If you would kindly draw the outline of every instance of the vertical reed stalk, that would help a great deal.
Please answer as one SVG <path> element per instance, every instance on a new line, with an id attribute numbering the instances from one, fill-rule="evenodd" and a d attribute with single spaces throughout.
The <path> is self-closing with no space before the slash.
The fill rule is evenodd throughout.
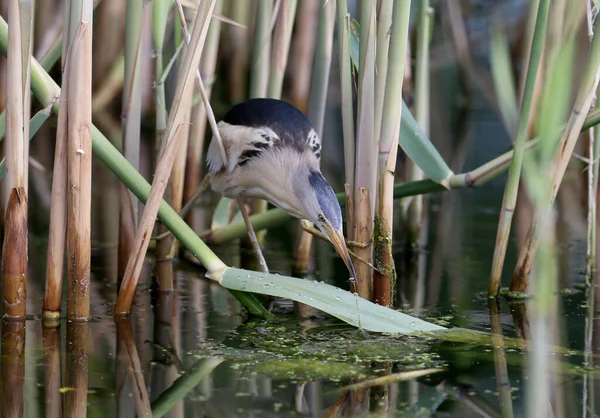
<path id="1" fill-rule="evenodd" d="M 250 98 L 262 97 L 266 97 L 269 82 L 270 74 L 271 32 L 271 24 L 273 4 L 273 0 L 263 0 L 258 2 L 256 13 L 256 17 L 252 55 L 251 79 L 250 94 Z"/>
<path id="2" fill-rule="evenodd" d="M 247 73 L 249 61 L 249 51 L 250 37 L 249 30 L 251 19 L 253 2 L 246 0 L 230 0 L 229 5 L 230 15 L 231 19 L 241 24 L 246 25 L 246 29 L 235 25 L 227 25 L 227 36 L 229 47 L 229 67 L 227 70 L 227 84 L 229 88 L 228 96 L 229 100 L 235 103 L 242 101 L 247 96 Z"/>
<path id="3" fill-rule="evenodd" d="M 67 216 L 67 157 L 68 135 L 68 98 L 69 86 L 68 67 L 69 63 L 67 58 L 72 37 L 70 31 L 70 18 L 71 4 L 67 3 L 65 7 L 64 30 L 61 59 L 62 81 L 62 87 L 60 95 L 53 170 L 49 236 L 47 254 L 46 281 L 43 311 L 43 318 L 55 322 L 60 315 L 65 246 L 66 240 Z"/>
<path id="4" fill-rule="evenodd" d="M 262 97 L 266 97 L 270 76 L 271 46 L 272 36 L 272 28 L 271 24 L 273 8 L 273 0 L 263 0 L 258 2 L 254 32 L 251 73 L 250 98 Z M 252 203 L 252 213 L 260 213 L 266 211 L 268 204 L 265 200 L 255 199 Z M 263 242 L 266 230 L 256 236 L 260 245 Z"/>
<path id="5" fill-rule="evenodd" d="M 25 377 L 25 359 L 26 327 L 25 320 L 10 320 L 2 322 L 0 369 L 0 376 L 2 380 L 0 396 L 0 411 L 2 417 L 23 417 L 24 407 L 23 400 Z"/>
<path id="6" fill-rule="evenodd" d="M 318 17 L 322 8 L 320 2 L 308 1 L 300 1 L 297 7 L 294 28 L 294 35 L 291 41 L 291 45 L 289 55 L 289 65 L 290 71 L 288 76 L 289 82 L 286 89 L 286 96 L 293 105 L 305 114 L 308 112 L 310 88 L 311 83 L 314 60 L 318 22 Z"/>
<path id="7" fill-rule="evenodd" d="M 315 49 L 314 66 L 312 78 L 308 116 L 319 138 L 323 141 L 323 132 L 330 72 L 333 46 L 333 39 L 335 27 L 335 2 L 330 1 L 320 10 L 319 26 Z M 306 271 L 309 265 L 313 236 L 302 229 L 300 233 L 299 241 L 294 254 L 295 269 L 298 271 Z"/>
<path id="8" fill-rule="evenodd" d="M 426 136 L 429 136 L 429 79 L 430 75 L 429 66 L 429 48 L 432 18 L 431 14 L 432 10 L 429 6 L 429 0 L 420 0 L 417 36 L 415 72 L 415 118 L 421 129 Z M 407 217 L 408 226 L 407 231 L 409 243 L 413 244 L 417 244 L 421 235 L 421 227 L 424 215 L 423 195 L 414 197 L 408 210 Z M 424 179 L 424 174 L 420 168 L 410 159 L 408 165 L 410 169 L 409 181 L 418 181 Z"/>
<path id="9" fill-rule="evenodd" d="M 284 77 L 287 64 L 291 38 L 297 4 L 297 0 L 289 0 L 282 3 L 277 17 L 274 30 L 272 53 L 270 63 L 269 80 L 267 90 L 267 97 L 280 99 L 282 90 Z"/>
<path id="10" fill-rule="evenodd" d="M 374 272 L 374 301 L 384 306 L 389 306 L 391 302 L 391 284 L 395 275 L 392 256 L 393 198 L 394 175 L 400 130 L 402 111 L 402 88 L 407 52 L 411 0 L 394 2 L 388 66 L 386 80 L 385 97 L 379 99 L 384 100 L 381 133 L 379 145 L 379 186 L 377 204 L 377 214 L 375 218 L 375 233 L 374 237 L 375 247 L 375 264 L 379 271 Z"/>
<path id="11" fill-rule="evenodd" d="M 74 17 L 79 23 L 73 38 L 68 59 L 69 63 L 67 76 L 69 80 L 68 105 L 68 172 L 67 245 L 68 273 L 68 294 L 67 317 L 72 320 L 89 320 L 91 236 L 91 218 L 92 130 L 91 111 L 92 89 L 92 36 L 91 29 L 93 9 L 93 0 L 85 0 L 82 5 L 81 14 Z"/>
<path id="12" fill-rule="evenodd" d="M 32 1 L 9 0 L 9 15 L 11 23 L 8 29 L 7 83 L 6 130 L 5 152 L 7 163 L 7 174 L 5 182 L 5 196 L 8 196 L 8 203 L 5 209 L 4 229 L 5 231 L 2 258 L 2 275 L 3 315 L 16 318 L 23 318 L 26 313 L 27 243 L 28 232 L 27 217 L 27 184 L 30 102 L 30 84 L 29 69 L 31 57 L 32 17 Z"/>
<path id="13" fill-rule="evenodd" d="M 183 195 L 184 202 L 189 202 L 200 187 L 201 173 L 201 169 L 203 164 L 202 157 L 206 137 L 207 117 L 206 108 L 203 103 L 198 103 L 193 110 L 188 147 L 184 190 Z M 202 79 L 207 80 L 214 80 L 215 74 L 221 28 L 221 21 L 216 19 L 211 20 L 204 48 L 203 57 L 200 64 L 200 71 Z M 191 210 L 186 218 L 187 223 L 195 230 L 197 227 L 197 221 L 195 216 L 195 212 Z M 214 13 L 219 14 L 222 12 L 224 0 L 217 0 Z M 207 96 L 210 101 L 212 89 L 212 82 L 206 89 Z"/>
<path id="14" fill-rule="evenodd" d="M 357 126 L 357 144 L 354 195 L 355 208 L 354 213 L 354 228 L 351 239 L 361 244 L 355 251 L 357 257 L 353 261 L 356 267 L 358 295 L 371 301 L 372 293 L 372 270 L 368 265 L 359 261 L 359 257 L 371 263 L 373 254 L 371 243 L 373 235 L 373 218 L 375 211 L 376 188 L 377 178 L 377 166 L 374 118 L 375 94 L 375 37 L 376 33 L 375 22 L 376 9 L 374 0 L 366 0 L 360 3 L 360 21 L 361 25 L 360 38 Z"/>
<path id="15" fill-rule="evenodd" d="M 546 31 L 550 0 L 540 0 L 536 21 L 528 67 L 524 93 L 521 105 L 521 118 L 518 125 L 517 135 L 514 142 L 514 151 L 502 205 L 502 210 L 499 221 L 488 294 L 490 296 L 495 296 L 499 290 L 503 265 L 514 211 L 516 203 L 527 135 L 535 87 L 536 77 L 541 58 Z"/>
<path id="16" fill-rule="evenodd" d="M 376 68 L 377 70 L 375 78 L 375 96 L 377 99 L 375 105 L 375 127 L 378 137 L 378 141 L 381 130 L 385 92 L 386 78 L 387 74 L 389 47 L 392 22 L 392 12 L 393 0 L 383 0 L 379 2 L 379 9 L 377 12 L 377 39 Z"/>
<path id="17" fill-rule="evenodd" d="M 142 59 L 143 45 L 142 38 L 143 0 L 127 0 L 126 7 L 126 26 L 124 56 L 124 72 L 122 114 L 122 152 L 135 169 L 139 171 L 140 136 L 142 97 L 141 93 Z M 121 184 L 120 192 L 119 237 L 118 266 L 118 278 L 122 277 L 128 258 L 131 253 L 138 217 L 139 204 L 133 193 Z"/>
<path id="18" fill-rule="evenodd" d="M 182 75 L 178 82 L 165 136 L 166 146 L 161 154 L 155 173 L 150 194 L 135 238 L 134 252 L 128 262 L 121 289 L 119 293 L 115 310 L 115 314 L 124 314 L 129 312 L 137 283 L 154 224 L 174 161 L 181 137 L 180 131 L 186 111 L 191 107 L 191 100 L 184 101 L 192 98 L 184 92 L 193 89 L 194 78 L 197 71 L 210 20 L 216 0 L 201 3 L 196 16 L 192 36 L 184 59 Z"/>
<path id="19" fill-rule="evenodd" d="M 587 252 L 586 275 L 587 279 L 586 283 L 590 286 L 595 283 L 597 264 L 596 256 L 597 246 L 597 203 L 599 168 L 598 159 L 600 155 L 600 129 L 596 128 L 590 131 L 589 155 L 588 157 L 590 161 L 588 168 L 589 172 L 588 197 L 588 245 Z M 596 96 L 598 97 L 600 93 L 597 89 Z"/>

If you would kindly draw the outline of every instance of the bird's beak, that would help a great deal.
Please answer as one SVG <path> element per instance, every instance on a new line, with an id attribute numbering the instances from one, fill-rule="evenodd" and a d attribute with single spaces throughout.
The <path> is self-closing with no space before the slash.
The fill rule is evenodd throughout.
<path id="1" fill-rule="evenodd" d="M 356 279 L 356 275 L 353 264 L 350 257 L 345 241 L 344 236 L 342 231 L 334 229 L 330 224 L 326 223 L 323 226 L 324 231 L 331 242 L 340 256 L 343 260 L 349 271 L 354 279 Z"/>

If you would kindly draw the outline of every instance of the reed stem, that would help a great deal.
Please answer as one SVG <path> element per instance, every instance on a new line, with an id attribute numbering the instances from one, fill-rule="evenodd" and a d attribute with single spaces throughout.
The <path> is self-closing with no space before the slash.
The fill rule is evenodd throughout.
<path id="1" fill-rule="evenodd" d="M 288 0 L 283 2 L 276 18 L 273 40 L 272 54 L 270 62 L 269 78 L 267 90 L 267 97 L 280 99 L 287 64 L 291 38 L 297 6 L 297 0 Z"/>
<path id="2" fill-rule="evenodd" d="M 140 141 L 142 94 L 141 88 L 143 43 L 142 38 L 143 0 L 126 0 L 126 12 L 124 60 L 124 74 L 122 108 L 122 149 L 125 156 L 135 169 L 139 171 L 140 161 Z M 122 278 L 129 257 L 132 252 L 132 247 L 138 221 L 139 204 L 133 193 L 120 185 L 119 239 L 118 262 L 118 277 Z"/>
<path id="3" fill-rule="evenodd" d="M 67 74 L 69 81 L 69 87 L 67 99 L 68 125 L 67 157 L 68 169 L 67 222 L 68 294 L 67 317 L 72 320 L 89 320 L 90 313 L 91 215 L 92 137 L 91 139 L 92 123 L 91 107 L 92 97 L 92 38 L 91 27 L 93 7 L 93 0 L 87 0 L 82 3 L 81 15 L 74 18 L 79 22 L 72 41 L 68 58 L 69 63 Z"/>
<path id="4" fill-rule="evenodd" d="M 12 23 L 8 30 L 7 83 L 6 128 L 5 154 L 7 158 L 7 175 L 5 181 L 5 196 L 9 197 L 5 210 L 4 235 L 2 258 L 2 275 L 3 315 L 12 318 L 24 318 L 26 313 L 27 245 L 28 230 L 27 219 L 28 208 L 27 199 L 30 102 L 29 88 L 30 84 L 29 69 L 31 57 L 32 15 L 31 2 L 21 2 L 17 0 L 9 0 L 9 16 Z"/>
<path id="5" fill-rule="evenodd" d="M 355 179 L 353 199 L 355 203 L 353 232 L 349 234 L 351 240 L 364 244 L 363 248 L 357 249 L 356 255 L 371 263 L 373 254 L 371 243 L 373 236 L 373 223 L 375 211 L 376 189 L 377 183 L 376 130 L 374 125 L 375 87 L 375 39 L 376 31 L 375 24 L 376 8 L 374 0 L 367 0 L 360 3 L 360 18 L 361 24 L 358 84 L 358 98 Z M 357 289 L 360 296 L 368 300 L 372 299 L 372 270 L 362 263 L 355 262 L 357 278 Z"/>
<path id="6" fill-rule="evenodd" d="M 392 255 L 393 201 L 394 176 L 400 131 L 402 107 L 402 89 L 407 52 L 408 35 L 410 16 L 410 0 L 394 2 L 388 66 L 386 80 L 385 97 L 379 99 L 384 100 L 381 133 L 379 145 L 379 181 L 377 213 L 375 220 L 375 227 L 373 239 L 375 243 L 375 264 L 378 270 L 374 272 L 374 302 L 388 307 L 391 302 L 391 284 L 395 274 Z M 426 71 L 425 67 L 420 71 Z"/>
<path id="7" fill-rule="evenodd" d="M 327 100 L 327 96 L 332 56 L 334 31 L 335 27 L 335 2 L 330 1 L 320 10 L 319 25 L 315 48 L 314 68 L 312 74 L 312 81 L 308 113 L 308 118 L 311 122 L 319 138 L 323 141 L 323 132 Z M 295 269 L 300 272 L 305 271 L 308 269 L 312 247 L 312 235 L 301 229 L 299 239 L 295 249 L 294 257 Z M 321 150 L 323 145 L 321 142 Z"/>
<path id="8" fill-rule="evenodd" d="M 193 108 L 186 165 L 186 171 L 183 197 L 184 201 L 189 202 L 192 198 L 200 186 L 202 171 L 201 171 L 203 163 L 202 158 L 205 141 L 207 133 L 207 114 L 205 105 L 200 103 Z M 202 79 L 207 80 L 214 80 L 219 48 L 219 42 L 221 30 L 221 21 L 212 18 L 204 48 L 203 57 L 200 64 L 200 71 Z M 188 224 L 196 231 L 197 218 L 193 210 L 185 217 Z M 218 14 L 222 12 L 224 0 L 217 0 L 214 13 Z M 212 84 L 206 88 L 207 98 L 210 100 L 212 89 Z"/>
<path id="9" fill-rule="evenodd" d="M 488 294 L 491 298 L 499 292 L 503 264 L 506 252 L 512 219 L 516 203 L 528 129 L 531 112 L 537 73 L 541 59 L 547 25 L 550 0 L 540 0 L 538 9 L 527 74 L 521 109 L 521 118 L 519 122 L 517 133 L 514 143 L 514 154 L 512 159 L 502 205 L 502 210 L 499 221 Z"/>

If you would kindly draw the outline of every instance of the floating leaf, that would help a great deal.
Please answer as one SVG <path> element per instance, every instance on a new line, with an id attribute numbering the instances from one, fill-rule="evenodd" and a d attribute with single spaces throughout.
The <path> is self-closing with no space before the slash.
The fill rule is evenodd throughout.
<path id="1" fill-rule="evenodd" d="M 439 326 L 373 303 L 342 289 L 324 283 L 271 274 L 262 273 L 234 268 L 226 268 L 221 272 L 210 277 L 216 279 L 223 286 L 228 289 L 269 295 L 294 300 L 314 307 L 340 319 L 345 322 L 368 331 L 377 332 L 409 334 L 415 332 L 426 332 L 446 329 Z"/>

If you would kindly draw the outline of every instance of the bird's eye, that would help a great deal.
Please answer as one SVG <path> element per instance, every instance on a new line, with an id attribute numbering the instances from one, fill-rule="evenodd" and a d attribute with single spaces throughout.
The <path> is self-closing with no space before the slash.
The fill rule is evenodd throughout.
<path id="1" fill-rule="evenodd" d="M 318 220 L 322 222 L 326 221 L 325 220 L 324 216 L 321 214 L 318 215 Z"/>

